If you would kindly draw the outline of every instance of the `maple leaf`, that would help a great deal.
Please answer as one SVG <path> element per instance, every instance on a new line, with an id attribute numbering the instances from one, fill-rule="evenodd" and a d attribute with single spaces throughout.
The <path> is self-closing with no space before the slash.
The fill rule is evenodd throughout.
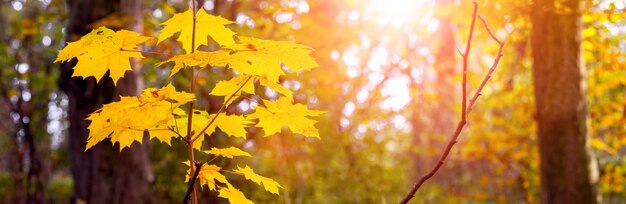
<path id="1" fill-rule="evenodd" d="M 253 204 L 253 202 L 245 197 L 245 196 L 242 192 L 235 188 L 231 185 L 227 185 L 227 187 L 225 188 L 221 188 L 219 191 L 219 197 L 225 198 L 229 200 L 229 203 L 234 204 Z"/>
<path id="2" fill-rule="evenodd" d="M 281 62 L 295 72 L 302 70 L 310 70 L 318 65 L 310 55 L 312 48 L 289 41 L 280 41 L 262 40 L 250 37 L 239 37 L 241 42 L 224 47 L 229 50 L 222 50 L 211 52 L 197 52 L 173 57 L 161 63 L 176 62 L 172 72 L 171 76 L 185 66 L 214 66 L 229 67 L 243 75 L 249 75 L 260 76 L 266 78 L 268 82 L 277 83 L 280 76 L 286 75 L 281 66 Z"/>
<path id="3" fill-rule="evenodd" d="M 131 57 L 136 58 L 143 58 L 140 52 L 136 50 L 138 44 L 143 43 L 151 38 L 142 36 L 138 33 L 126 30 L 114 31 L 105 27 L 101 27 L 93 30 L 79 40 L 74 42 L 69 42 L 67 46 L 60 51 L 55 61 L 56 62 L 68 61 L 75 57 L 79 60 L 74 68 L 73 77 L 80 76 L 85 78 L 91 76 L 95 77 L 98 83 L 107 71 L 110 71 L 110 75 L 115 85 L 119 79 L 123 77 L 126 71 L 132 70 L 129 60 Z"/>
<path id="4" fill-rule="evenodd" d="M 236 156 L 245 156 L 249 157 L 252 156 L 248 153 L 238 148 L 234 147 L 230 147 L 221 149 L 215 147 L 210 150 L 206 151 L 202 151 L 207 154 L 211 154 L 219 156 L 221 156 L 229 158 L 233 158 Z"/>
<path id="5" fill-rule="evenodd" d="M 293 71 L 297 73 L 301 70 L 310 70 L 318 66 L 314 59 L 310 55 L 312 48 L 289 41 L 277 41 L 265 40 L 249 37 L 239 37 L 239 43 L 226 47 L 231 50 L 228 54 L 234 59 L 222 65 L 215 63 L 211 65 L 222 66 L 228 65 L 239 73 L 246 74 L 263 76 L 272 82 L 278 82 L 278 77 L 285 74 L 281 67 L 281 63 L 288 67 Z"/>
<path id="6" fill-rule="evenodd" d="M 167 86 L 159 90 L 153 89 L 145 89 L 140 97 L 121 97 L 120 101 L 107 104 L 90 114 L 86 120 L 90 120 L 89 131 L 89 136 L 87 141 L 86 150 L 105 139 L 110 138 L 113 143 L 119 143 L 120 150 L 131 145 L 134 141 L 141 142 L 145 131 L 149 133 L 151 138 L 156 138 L 169 144 L 172 133 L 167 136 L 167 125 L 174 119 L 173 114 L 179 115 L 185 112 L 177 107 L 194 100 L 194 95 L 182 92 L 176 92 L 174 87 L 170 83 Z"/>
<path id="7" fill-rule="evenodd" d="M 254 182 L 264 187 L 266 191 L 279 195 L 279 188 L 283 187 L 275 181 L 269 178 L 261 176 L 255 173 L 250 167 L 246 166 L 244 168 L 238 167 L 238 169 L 234 171 L 243 174 L 246 179 Z"/>
<path id="8" fill-rule="evenodd" d="M 206 185 L 210 190 L 214 191 L 218 186 L 216 181 L 230 185 L 227 180 L 225 176 L 219 172 L 221 168 L 215 165 L 203 164 L 198 174 L 197 180 L 198 179 L 201 186 L 205 186 Z M 190 178 L 189 176 L 190 174 L 191 169 L 190 168 L 187 172 L 186 177 L 186 182 L 189 182 Z M 189 161 L 182 162 L 188 166 L 189 166 Z"/>
<path id="9" fill-rule="evenodd" d="M 305 106 L 301 104 L 292 104 L 291 100 L 284 97 L 280 97 L 274 102 L 263 100 L 264 107 L 257 107 L 255 112 L 247 116 L 248 119 L 260 119 L 256 126 L 264 129 L 266 136 L 270 136 L 275 134 L 281 132 L 283 126 L 287 126 L 294 133 L 319 138 L 319 133 L 317 129 L 314 125 L 317 121 L 307 118 L 313 116 L 318 116 L 325 112 L 314 110 L 310 110 Z"/>
<path id="10" fill-rule="evenodd" d="M 192 48 L 193 24 L 193 14 L 191 10 L 176 14 L 172 18 L 161 24 L 165 26 L 158 37 L 158 41 L 159 43 L 177 33 L 180 32 L 178 39 L 182 44 L 182 48 L 188 53 L 191 53 L 192 49 L 196 49 L 201 45 L 208 45 L 208 41 L 207 36 L 209 36 L 222 46 L 228 46 L 235 43 L 233 37 L 236 34 L 224 25 L 235 23 L 233 22 L 218 16 L 209 15 L 204 9 L 199 9 L 196 16 L 195 41 L 195 47 Z"/>
<path id="11" fill-rule="evenodd" d="M 175 64 L 170 73 L 170 77 L 179 72 L 182 68 L 186 67 L 190 67 L 199 66 L 202 68 L 208 66 L 226 66 L 230 62 L 238 59 L 230 55 L 228 51 L 224 50 L 220 50 L 212 52 L 201 51 L 197 51 L 193 53 L 183 54 L 172 57 L 165 61 L 159 63 L 157 66 L 160 66 L 166 63 L 174 62 Z M 243 60 L 242 58 L 238 60 Z"/>
<path id="12" fill-rule="evenodd" d="M 259 80 L 260 85 L 265 86 L 277 92 L 290 99 L 293 101 L 293 98 L 292 91 L 287 88 L 276 82 L 269 81 L 266 77 L 257 77 Z"/>
<path id="13" fill-rule="evenodd" d="M 210 93 L 210 95 L 219 96 L 224 96 L 226 100 L 233 95 L 241 95 L 243 91 L 252 94 L 255 92 L 254 85 L 250 80 L 250 76 L 237 76 L 239 77 L 234 77 L 227 81 L 219 81 Z M 225 106 L 228 107 L 234 100 L 226 101 L 225 102 Z"/>
<path id="14" fill-rule="evenodd" d="M 244 117 L 240 115 L 221 115 L 202 133 L 206 135 L 210 135 L 215 132 L 216 128 L 220 128 L 220 130 L 230 136 L 239 137 L 245 138 L 247 132 L 245 128 L 253 123 Z M 193 114 L 194 114 L 193 120 L 192 131 L 193 135 L 198 135 L 202 130 L 217 114 L 209 114 L 204 111 L 194 110 Z M 178 125 L 179 133 L 182 135 L 187 135 L 187 115 L 183 115 L 175 120 Z M 193 147 L 200 150 L 202 143 L 204 139 L 204 135 L 199 137 L 196 141 L 194 141 Z"/>
<path id="15" fill-rule="evenodd" d="M 160 66 L 166 63 L 172 62 L 176 63 L 175 64 L 170 73 L 169 77 L 173 76 L 175 74 L 185 67 L 204 66 L 208 65 L 207 64 L 206 60 L 209 58 L 215 57 L 212 55 L 216 55 L 215 52 L 210 52 L 198 51 L 196 52 L 187 54 L 183 54 L 177 55 L 168 59 L 168 60 L 160 62 L 157 66 Z"/>

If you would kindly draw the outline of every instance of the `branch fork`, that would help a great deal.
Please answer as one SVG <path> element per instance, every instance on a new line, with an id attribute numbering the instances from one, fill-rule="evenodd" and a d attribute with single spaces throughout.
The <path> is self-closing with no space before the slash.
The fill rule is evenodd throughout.
<path id="1" fill-rule="evenodd" d="M 461 113 L 461 119 L 458 123 L 453 136 L 452 137 L 445 148 L 436 165 L 426 174 L 418 178 L 410 190 L 400 203 L 401 204 L 406 204 L 412 199 L 419 188 L 429 179 L 436 174 L 444 163 L 454 145 L 458 142 L 458 138 L 467 121 L 467 115 L 471 112 L 472 108 L 483 89 L 486 84 L 497 67 L 502 56 L 504 42 L 498 39 L 491 30 L 486 20 L 483 16 L 477 14 L 477 9 L 478 5 L 475 0 L 472 2 L 474 6 L 471 25 L 467 44 L 464 53 L 457 46 L 456 51 L 462 56 L 463 60 L 462 102 Z M 470 50 L 475 23 L 477 17 L 481 20 L 491 38 L 499 44 L 499 49 L 497 54 L 491 67 L 488 71 L 486 75 L 482 80 L 479 87 L 475 92 L 473 96 L 469 101 L 469 106 L 467 103 L 467 76 L 468 58 Z"/>

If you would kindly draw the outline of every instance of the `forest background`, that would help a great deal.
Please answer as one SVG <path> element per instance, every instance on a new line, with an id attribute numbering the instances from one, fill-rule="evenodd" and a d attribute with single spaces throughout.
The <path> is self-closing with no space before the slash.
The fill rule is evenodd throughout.
<path id="1" fill-rule="evenodd" d="M 256 1 L 200 0 L 203 10 L 236 22 L 229 27 L 241 34 L 272 40 L 291 40 L 311 47 L 319 68 L 297 75 L 281 77 L 281 84 L 294 91 L 294 101 L 328 112 L 316 119 L 321 139 L 309 138 L 286 131 L 278 137 L 261 137 L 258 129 L 248 129 L 247 140 L 235 140 L 218 131 L 206 142 L 213 146 L 238 146 L 256 156 L 240 159 L 283 186 L 279 196 L 265 193 L 245 180 L 234 181 L 251 200 L 261 203 L 395 203 L 403 198 L 417 177 L 427 172 L 436 164 L 460 117 L 462 60 L 456 49 L 464 47 L 472 16 L 471 1 L 373 0 L 276 0 Z M 626 138 L 626 2 L 615 0 L 552 0 L 522 1 L 504 0 L 500 1 L 478 1 L 479 12 L 486 18 L 497 37 L 506 41 L 504 56 L 469 117 L 467 126 L 442 169 L 419 190 L 414 200 L 418 203 L 519 203 L 538 203 L 545 199 L 548 189 L 570 184 L 566 181 L 542 184 L 542 174 L 567 172 L 574 169 L 585 169 L 591 187 L 602 203 L 618 203 L 626 198 L 626 164 L 624 156 Z M 183 198 L 188 186 L 184 183 L 186 147 L 174 145 L 174 152 L 165 144 L 157 142 L 138 144 L 120 153 L 110 144 L 99 144 L 95 150 L 84 152 L 84 139 L 70 137 L 84 118 L 70 118 L 70 111 L 89 113 L 107 102 L 116 101 L 112 93 L 130 93 L 129 89 L 113 89 L 110 82 L 97 83 L 91 78 L 69 81 L 70 70 L 53 63 L 60 49 L 92 29 L 102 26 L 133 30 L 147 36 L 157 36 L 165 19 L 188 9 L 188 2 L 180 0 L 156 1 L 2 0 L 0 9 L 0 203 L 42 202 L 57 203 L 81 200 L 104 202 L 129 197 L 157 203 L 179 203 Z M 170 82 L 185 88 L 190 80 L 183 75 L 169 79 L 171 65 L 151 66 L 169 56 L 151 55 L 135 63 L 134 75 L 125 78 L 128 87 L 161 87 Z M 469 92 L 476 89 L 497 53 L 498 46 L 481 26 L 477 25 L 469 59 Z M 217 69 L 198 78 L 198 82 L 208 88 L 198 90 L 197 104 L 209 110 L 218 110 L 223 98 L 208 95 L 216 82 L 233 74 L 223 69 Z M 544 121 L 552 109 L 541 109 L 543 103 L 567 106 L 567 95 L 577 88 L 582 109 L 571 110 L 563 121 Z M 553 129 L 583 129 L 580 134 L 564 134 L 557 138 L 582 138 L 584 143 L 577 147 L 566 140 L 546 140 Z M 173 40 L 141 49 L 180 53 L 180 45 Z M 246 112 L 254 100 L 242 99 L 227 111 Z M 551 66 L 580 72 L 550 79 Z M 200 201 L 226 202 L 213 193 L 202 191 Z M 542 168 L 540 161 L 563 160 L 568 166 L 553 165 Z M 258 94 L 274 98 L 277 93 L 268 88 Z M 573 154 L 588 155 L 588 160 L 579 163 Z M 545 92 L 553 87 L 564 88 L 558 94 Z M 224 160 L 222 166 L 235 165 Z M 118 185 L 138 188 L 114 188 Z"/>

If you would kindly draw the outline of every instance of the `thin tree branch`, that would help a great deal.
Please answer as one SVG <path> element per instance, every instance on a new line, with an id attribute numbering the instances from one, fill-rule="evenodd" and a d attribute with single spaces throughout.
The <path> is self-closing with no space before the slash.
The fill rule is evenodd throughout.
<path id="1" fill-rule="evenodd" d="M 191 168 L 190 175 L 197 174 L 194 164 L 194 156 L 193 143 L 192 139 L 193 133 L 191 132 L 192 128 L 193 114 L 192 115 L 194 104 L 194 100 L 189 103 L 187 126 L 187 135 L 185 139 L 187 143 L 189 160 Z M 197 23 L 196 18 L 196 1 L 192 0 L 191 4 L 193 16 L 191 48 L 191 53 L 194 53 L 195 49 L 196 24 Z M 192 204 L 196 204 L 198 203 L 197 199 L 197 195 L 195 186 L 193 182 L 190 182 L 190 186 L 192 199 Z M 190 84 L 190 92 L 195 94 L 195 69 L 191 70 Z M 185 199 L 185 203 L 186 201 L 189 199 Z"/>
<path id="2" fill-rule="evenodd" d="M 413 197 L 422 184 L 433 176 L 434 176 L 444 163 L 454 145 L 458 142 L 457 140 L 463 128 L 467 122 L 467 116 L 470 112 L 476 100 L 481 94 L 482 90 L 496 68 L 502 56 L 504 42 L 497 39 L 488 26 L 486 20 L 481 16 L 479 16 L 490 35 L 499 45 L 499 50 L 493 64 L 487 74 L 483 79 L 479 87 L 470 101 L 469 106 L 466 106 L 467 97 L 466 94 L 466 81 L 468 57 L 469 55 L 471 41 L 477 15 L 477 4 L 474 0 L 474 9 L 470 31 L 465 53 L 460 53 L 463 57 L 463 80 L 462 115 L 461 119 L 458 123 L 453 136 L 447 145 L 444 151 L 440 157 L 436 165 L 431 170 L 431 171 L 419 178 L 407 194 L 399 204 L 407 204 Z"/>
<path id="3" fill-rule="evenodd" d="M 462 99 L 463 99 L 462 103 L 461 112 L 462 112 L 461 117 L 461 121 L 466 121 L 467 115 L 466 116 L 467 102 L 467 77 L 468 63 L 468 59 L 470 51 L 473 34 L 475 26 L 475 23 L 477 15 L 477 9 L 478 5 L 476 1 L 471 2 L 474 4 L 472 19 L 469 33 L 468 40 L 465 51 L 463 57 L 463 70 L 462 91 Z"/>
<path id="4" fill-rule="evenodd" d="M 499 45 L 499 49 L 493 64 L 492 65 L 487 74 L 479 86 L 474 95 L 470 100 L 470 103 L 466 114 L 469 114 L 472 110 L 473 106 L 477 99 L 481 94 L 482 90 L 489 79 L 491 78 L 492 74 L 495 70 L 499 62 L 499 61 L 503 55 L 502 52 L 503 52 L 504 42 L 499 40 L 493 33 L 488 25 L 487 21 L 484 17 L 479 15 L 479 17 L 483 23 L 491 38 L 496 41 Z"/>
<path id="5" fill-rule="evenodd" d="M 195 187 L 195 181 L 196 181 L 199 174 L 200 170 L 194 172 L 192 177 L 190 179 L 187 191 L 183 201 L 184 204 L 186 204 L 190 203 L 191 199 L 192 192 L 194 191 Z M 195 167 L 195 169 L 201 169 L 201 167 L 205 164 L 203 163 L 194 162 L 193 165 L 190 165 L 192 168 Z"/>

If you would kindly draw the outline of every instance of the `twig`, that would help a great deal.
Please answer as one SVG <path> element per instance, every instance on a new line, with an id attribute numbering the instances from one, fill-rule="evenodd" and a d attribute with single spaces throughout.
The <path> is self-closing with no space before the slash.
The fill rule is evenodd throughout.
<path id="1" fill-rule="evenodd" d="M 504 42 L 499 40 L 493 33 L 488 25 L 487 21 L 486 20 L 483 16 L 479 15 L 478 17 L 480 18 L 482 22 L 492 39 L 496 41 L 499 45 L 499 48 L 498 53 L 491 68 L 489 70 L 487 74 L 476 91 L 476 92 L 472 98 L 471 98 L 469 106 L 467 110 L 467 114 L 469 114 L 472 110 L 472 108 L 477 99 L 481 94 L 481 92 L 487 82 L 491 77 L 499 62 L 499 61 L 503 55 L 502 52 L 503 52 Z"/>
<path id="2" fill-rule="evenodd" d="M 453 136 L 447 145 L 444 151 L 440 157 L 436 165 L 431 170 L 431 171 L 419 178 L 401 202 L 399 204 L 406 204 L 412 199 L 417 191 L 424 182 L 429 179 L 441 168 L 448 156 L 453 146 L 458 142 L 457 140 L 463 128 L 467 122 L 467 115 L 470 113 L 475 102 L 480 95 L 482 90 L 496 68 L 502 55 L 504 43 L 496 38 L 489 28 L 485 19 L 481 16 L 479 16 L 490 35 L 499 45 L 499 50 L 492 66 L 485 77 L 483 79 L 479 87 L 470 101 L 469 106 L 466 106 L 467 97 L 466 94 L 466 85 L 467 65 L 471 41 L 472 41 L 472 36 L 477 15 L 477 4 L 474 0 L 474 9 L 470 31 L 465 53 L 461 53 L 459 49 L 456 50 L 463 56 L 463 90 L 461 119 L 458 123 Z"/>
<path id="3" fill-rule="evenodd" d="M 195 172 L 194 165 L 194 158 L 193 142 L 192 139 L 193 133 L 191 132 L 192 128 L 193 114 L 192 115 L 194 104 L 194 100 L 189 103 L 187 126 L 187 135 L 185 139 L 188 147 L 188 152 L 189 160 L 191 168 L 190 174 L 198 174 Z M 191 53 L 194 53 L 195 49 L 196 24 L 196 0 L 191 0 L 192 5 L 193 21 L 192 28 Z M 195 69 L 191 70 L 190 84 L 190 92 L 195 94 Z M 197 204 L 198 203 L 196 189 L 192 182 L 190 185 L 191 192 L 193 198 L 192 203 Z"/>
<path id="4" fill-rule="evenodd" d="M 186 204 L 190 203 L 192 192 L 193 192 L 195 188 L 194 187 L 195 181 L 196 181 L 199 174 L 200 170 L 196 171 L 195 171 L 189 182 L 188 188 L 186 192 L 186 194 L 184 198 L 183 203 Z M 194 162 L 193 165 L 190 165 L 192 168 L 195 167 L 195 169 L 201 169 L 201 167 L 205 164 L 203 163 Z"/>

